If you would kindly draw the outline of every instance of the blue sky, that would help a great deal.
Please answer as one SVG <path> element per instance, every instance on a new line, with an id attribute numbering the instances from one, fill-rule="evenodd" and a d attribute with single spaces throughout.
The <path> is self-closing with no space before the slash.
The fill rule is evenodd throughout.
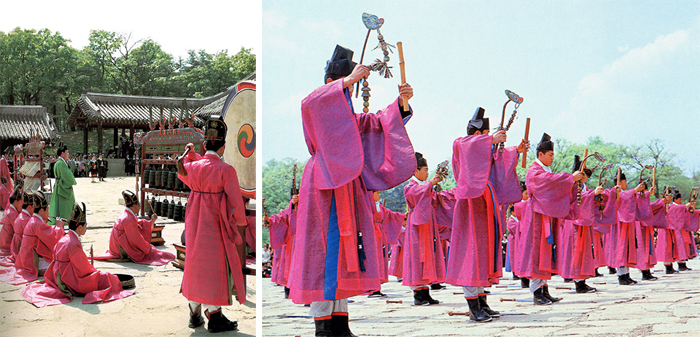
<path id="1" fill-rule="evenodd" d="M 262 77 L 261 90 L 263 94 L 262 147 L 263 161 L 288 157 L 304 160 L 310 158 L 304 141 L 300 115 L 300 101 L 322 82 L 324 65 L 337 43 L 352 49 L 358 62 L 367 30 L 361 22 L 362 12 L 368 12 L 385 19 L 382 32 L 388 43 L 403 42 L 408 82 L 414 87 L 415 96 L 410 102 L 416 114 L 406 127 L 415 149 L 424 153 L 432 164 L 450 157 L 452 140 L 465 134 L 465 127 L 477 106 L 484 107 L 493 127 L 498 124 L 502 107 L 506 100 L 504 89 L 510 89 L 525 98 L 509 134 L 509 144 L 514 145 L 524 134 L 525 116 L 532 119 L 530 138 L 535 144 L 543 132 L 583 144 L 590 136 L 601 136 L 604 141 L 628 144 L 643 144 L 653 138 L 663 139 L 668 149 L 678 155 L 677 163 L 687 172 L 700 169 L 697 135 L 700 124 L 700 103 L 695 98 L 700 92 L 700 1 L 519 1 L 515 2 L 487 1 L 474 2 L 398 1 L 394 2 L 362 1 L 339 2 L 333 1 L 264 1 L 263 6 Z M 376 111 L 395 99 L 399 81 L 398 56 L 391 54 L 395 78 L 383 79 L 374 72 L 369 79 L 372 94 L 370 110 Z M 364 63 L 380 56 L 379 50 L 370 51 L 377 43 L 376 33 L 371 34 Z M 506 113 L 512 112 L 512 102 Z"/>

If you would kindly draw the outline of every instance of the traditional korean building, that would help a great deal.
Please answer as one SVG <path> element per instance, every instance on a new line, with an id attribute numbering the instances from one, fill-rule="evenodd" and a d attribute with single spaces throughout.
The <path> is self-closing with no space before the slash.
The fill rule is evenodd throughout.
<path id="1" fill-rule="evenodd" d="M 8 146 L 27 143 L 32 136 L 38 136 L 44 141 L 48 143 L 56 142 L 59 137 L 55 123 L 47 111 L 45 107 L 41 106 L 1 105 L 0 106 L 0 150 L 4 150 Z"/>

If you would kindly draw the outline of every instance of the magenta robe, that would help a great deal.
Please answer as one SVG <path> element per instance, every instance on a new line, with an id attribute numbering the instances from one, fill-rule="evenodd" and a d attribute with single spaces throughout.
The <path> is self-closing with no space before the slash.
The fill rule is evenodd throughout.
<path id="1" fill-rule="evenodd" d="M 121 259 L 120 247 L 126 253 L 131 260 L 137 263 L 153 265 L 164 265 L 173 260 L 175 256 L 171 253 L 156 249 L 150 242 L 153 226 L 151 220 L 139 219 L 128 209 L 124 209 L 115 221 L 109 240 L 109 249 L 106 254 L 95 257 L 96 260 L 115 259 Z"/>
<path id="2" fill-rule="evenodd" d="M 3 211 L 2 219 L 1 217 L 0 222 L 1 226 L 2 224 L 2 229 L 0 229 L 0 257 L 11 256 L 11 245 L 13 237 L 14 231 L 13 225 L 16 219 L 19 215 L 19 212 L 12 204 Z"/>
<path id="3" fill-rule="evenodd" d="M 12 265 L 16 262 L 17 256 L 19 253 L 23 237 L 24 228 L 27 224 L 32 216 L 26 209 L 22 209 L 19 213 L 18 217 L 15 220 L 13 227 L 14 232 L 12 241 L 11 246 L 11 256 L 7 259 L 3 260 L 5 261 L 9 260 L 12 264 Z M 5 263 L 1 264 L 7 266 Z"/>
<path id="4" fill-rule="evenodd" d="M 637 256 L 637 251 L 640 247 L 636 242 L 636 221 L 644 221 L 651 220 L 653 216 L 651 210 L 649 199 L 649 192 L 647 191 L 641 194 L 632 189 L 620 192 L 617 203 L 617 210 L 618 220 L 617 224 L 613 225 L 609 243 L 612 254 L 611 266 L 615 268 L 624 266 L 645 269 L 636 265 L 643 261 L 638 261 Z M 647 245 L 646 249 L 649 249 Z"/>
<path id="5" fill-rule="evenodd" d="M 61 237 L 66 235 L 62 226 L 50 226 L 44 222 L 39 215 L 34 214 L 30 219 L 23 231 L 23 235 L 22 244 L 14 266 L 5 270 L 0 270 L 0 281 L 11 284 L 17 285 L 33 281 L 38 278 L 38 271 L 34 263 L 34 251 L 39 257 L 43 257 L 49 264 L 53 258 L 54 247 Z"/>
<path id="6" fill-rule="evenodd" d="M 5 157 L 6 156 L 0 156 L 0 177 L 4 177 L 7 179 L 8 183 L 7 189 L 10 191 L 14 191 L 14 181 L 11 175 L 9 170 L 9 166 Z"/>
<path id="7" fill-rule="evenodd" d="M 604 211 L 594 218 L 594 223 L 591 225 L 593 238 L 593 249 L 595 268 L 602 266 L 608 266 L 608 261 L 610 254 L 606 248 L 608 245 L 606 244 L 608 235 L 611 231 L 612 227 L 617 221 L 617 211 L 616 207 L 617 195 L 615 188 L 611 188 L 603 191 L 602 195 L 606 196 L 602 201 Z"/>
<path id="8" fill-rule="evenodd" d="M 400 232 L 396 238 L 396 239 L 393 243 L 390 238 L 389 242 L 391 245 L 390 255 L 389 274 L 398 278 L 403 278 L 403 255 L 404 250 L 403 247 L 405 236 L 405 227 L 402 227 Z"/>
<path id="9" fill-rule="evenodd" d="M 595 242 L 594 231 L 592 226 L 595 224 L 596 219 L 601 219 L 604 212 L 600 210 L 595 201 L 595 190 L 585 190 L 582 193 L 579 217 L 575 220 L 565 220 L 561 229 L 560 242 L 557 249 L 559 264 L 559 273 L 561 277 L 571 279 L 586 279 L 595 275 L 595 270 L 598 266 L 597 257 L 594 250 Z M 607 204 L 610 194 L 605 192 L 600 194 L 603 204 Z"/>
<path id="10" fill-rule="evenodd" d="M 392 211 L 382 205 L 379 205 L 380 210 L 378 213 L 375 206 L 373 216 L 375 227 L 375 234 L 377 238 L 378 263 L 381 273 L 382 283 L 388 282 L 389 268 L 389 247 L 388 237 L 397 237 L 401 231 L 405 214 Z"/>
<path id="11" fill-rule="evenodd" d="M 409 210 L 406 225 L 403 258 L 403 279 L 402 284 L 406 286 L 416 286 L 430 284 L 445 281 L 445 259 L 442 247 L 439 240 L 439 232 L 438 225 L 447 226 L 451 225 L 454 203 L 454 190 L 435 192 L 429 182 L 419 183 L 411 179 L 404 189 L 404 193 Z"/>
<path id="12" fill-rule="evenodd" d="M 510 265 L 510 271 L 517 275 L 517 273 L 520 269 L 515 263 L 519 260 L 515 257 L 520 254 L 517 249 L 518 245 L 520 219 L 522 218 L 526 204 L 527 204 L 524 200 L 513 204 L 513 211 L 510 218 L 508 219 L 507 226 L 509 233 L 507 240 L 507 252 Z"/>
<path id="13" fill-rule="evenodd" d="M 536 162 L 530 166 L 526 176 L 526 183 L 529 196 L 523 217 L 520 223 L 520 234 L 518 251 L 522 253 L 517 259 L 516 265 L 521 269 L 516 274 L 522 277 L 550 280 L 552 273 L 558 273 L 558 264 L 556 259 L 555 240 L 559 226 L 557 222 L 566 219 L 574 219 L 578 217 L 579 208 L 577 204 L 577 186 L 574 182 L 571 174 L 564 172 L 555 174 L 547 172 Z"/>
<path id="14" fill-rule="evenodd" d="M 289 276 L 290 297 L 296 303 L 306 303 L 318 301 L 342 299 L 380 288 L 381 274 L 377 265 L 378 255 L 373 218 L 373 197 L 370 191 L 389 189 L 407 180 L 415 170 L 416 164 L 413 148 L 404 127 L 397 100 L 378 113 L 355 114 L 342 87 L 342 80 L 337 80 L 316 89 L 302 101 L 302 117 L 305 139 L 311 157 L 305 167 L 302 177 L 298 207 L 297 231 L 292 258 L 292 269 Z M 360 250 L 360 233 L 362 242 Z"/>
<path id="15" fill-rule="evenodd" d="M 188 199 L 185 223 L 185 234 L 187 245 L 187 253 L 182 284 L 182 293 L 188 300 L 211 305 L 231 305 L 231 293 L 236 294 L 239 304 L 246 301 L 246 286 L 238 253 L 235 244 L 245 244 L 236 226 L 246 226 L 245 208 L 238 181 L 236 170 L 230 165 L 222 162 L 217 154 L 207 154 L 203 156 L 190 152 L 183 162 L 189 176 L 177 175 L 192 190 Z M 233 279 L 233 284 L 229 284 L 229 277 Z"/>
<path id="16" fill-rule="evenodd" d="M 70 231 L 56 243 L 52 262 L 47 269 L 44 282 L 33 283 L 22 289 L 21 294 L 25 299 L 39 308 L 47 306 L 71 302 L 73 296 L 84 296 L 82 303 L 86 304 L 98 302 L 106 302 L 127 297 L 135 292 L 123 290 L 118 277 L 109 273 L 97 270 L 91 265 L 79 239 L 75 232 Z M 60 274 L 60 281 L 68 288 L 70 295 L 61 291 L 57 282 Z"/>
<path id="17" fill-rule="evenodd" d="M 288 281 L 291 268 L 291 262 L 296 232 L 297 212 L 292 207 L 292 202 L 290 201 L 289 206 L 278 214 L 269 217 L 270 229 L 270 238 L 271 246 L 276 249 L 275 253 L 278 254 L 277 261 L 273 261 L 273 269 L 276 262 L 278 265 L 272 276 L 274 283 L 286 286 Z"/>
<path id="18" fill-rule="evenodd" d="M 652 203 L 650 205 L 652 213 L 652 218 L 646 221 L 636 221 L 635 227 L 636 231 L 637 247 L 637 268 L 644 270 L 653 268 L 658 261 L 655 246 L 655 239 L 654 241 L 655 232 L 654 228 L 658 229 L 667 227 L 665 204 L 663 199 L 659 199 Z"/>
<path id="19" fill-rule="evenodd" d="M 506 148 L 502 154 L 492 144 L 492 135 L 473 135 L 457 138 L 453 144 L 453 170 L 457 186 L 455 194 L 457 199 L 454 211 L 452 226 L 451 249 L 450 254 L 454 257 L 448 260 L 446 275 L 446 283 L 458 286 L 483 287 L 497 283 L 502 273 L 502 234 L 505 227 L 499 204 L 502 199 L 509 203 L 520 200 L 522 196 L 515 168 L 518 161 L 517 147 Z"/>
<path id="20" fill-rule="evenodd" d="M 9 199 L 11 192 L 4 185 L 0 185 L 0 206 L 3 210 L 8 208 L 10 204 L 10 200 Z"/>

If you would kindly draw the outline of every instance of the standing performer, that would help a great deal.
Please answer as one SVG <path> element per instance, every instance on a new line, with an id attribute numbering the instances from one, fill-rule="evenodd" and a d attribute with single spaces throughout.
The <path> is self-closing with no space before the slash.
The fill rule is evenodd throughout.
<path id="1" fill-rule="evenodd" d="M 395 242 L 398 236 L 401 231 L 405 216 L 406 214 L 392 211 L 385 207 L 381 202 L 381 191 L 374 191 L 373 196 L 375 203 L 374 221 L 375 229 L 375 234 L 377 238 L 378 263 L 381 273 L 381 283 L 388 283 L 389 267 L 389 241 Z M 381 292 L 381 288 L 369 294 L 369 297 L 387 297 Z"/>
<path id="2" fill-rule="evenodd" d="M 548 134 L 544 133 L 540 142 L 537 147 L 537 158 L 527 171 L 526 182 L 529 198 L 524 215 L 520 223 L 519 256 L 515 264 L 520 266 L 519 276 L 530 278 L 530 290 L 533 294 L 534 305 L 547 305 L 561 300 L 561 298 L 552 297 L 548 290 L 547 282 L 553 273 L 558 273 L 555 240 L 559 226 L 559 222 L 563 219 L 574 219 L 578 217 L 577 194 L 577 186 L 575 182 L 582 180 L 583 173 L 577 171 L 572 174 L 564 172 L 553 174 L 551 168 L 554 158 L 554 144 Z"/>
<path id="3" fill-rule="evenodd" d="M 469 319 L 479 322 L 486 322 L 500 316 L 500 312 L 489 309 L 484 288 L 499 282 L 502 271 L 503 260 L 502 256 L 503 219 L 500 213 L 500 202 L 511 203 L 519 201 L 523 198 L 516 170 L 519 154 L 528 150 L 530 144 L 523 139 L 518 147 L 510 147 L 501 152 L 495 144 L 504 143 L 507 139 L 505 131 L 498 131 L 493 136 L 488 135 L 489 119 L 483 117 L 484 109 L 479 107 L 467 126 L 467 136 L 458 138 L 454 141 L 452 163 L 457 187 L 455 192 L 456 202 L 452 224 L 451 253 L 454 258 L 449 259 L 447 267 L 446 283 L 462 287 L 469 309 Z"/>
<path id="4" fill-rule="evenodd" d="M 291 268 L 291 262 L 296 232 L 297 214 L 296 210 L 299 200 L 299 195 L 293 195 L 289 203 L 289 206 L 278 214 L 268 217 L 266 214 L 263 220 L 269 225 L 270 242 L 275 251 L 275 258 L 273 261 L 273 270 L 272 281 L 279 285 L 284 285 L 285 299 L 289 297 L 290 290 L 287 285 Z"/>
<path id="5" fill-rule="evenodd" d="M 32 196 L 34 207 L 34 213 L 23 230 L 23 234 L 22 243 L 14 267 L 0 271 L 0 281 L 15 285 L 18 285 L 36 280 L 38 276 L 43 275 L 53 258 L 54 247 L 58 241 L 65 233 L 61 222 L 55 226 L 50 226 L 45 223 L 48 221 L 48 204 L 42 191 L 36 191 Z"/>
<path id="6" fill-rule="evenodd" d="M 237 322 L 228 320 L 222 313 L 221 305 L 231 306 L 232 302 L 232 294 L 236 294 L 239 304 L 246 301 L 246 286 L 240 258 L 236 245 L 245 245 L 239 231 L 244 231 L 247 221 L 236 171 L 232 166 L 221 161 L 221 157 L 225 151 L 227 126 L 218 116 L 214 116 L 206 122 L 204 147 L 207 151 L 204 156 L 197 155 L 192 144 L 188 144 L 189 154 L 184 160 L 184 172 L 178 172 L 178 176 L 192 191 L 188 199 L 188 208 L 185 220 L 185 234 L 187 246 L 187 256 L 181 289 L 184 296 L 189 300 L 190 316 L 189 327 L 194 328 L 204 323 L 201 313 L 201 305 L 205 306 L 205 313 L 209 321 L 207 327 L 210 332 L 237 330 Z"/>
<path id="7" fill-rule="evenodd" d="M 154 212 L 150 221 L 145 219 L 139 219 L 137 215 L 140 209 L 140 205 L 137 195 L 131 191 L 125 189 L 122 193 L 126 207 L 122 213 L 117 217 L 109 239 L 109 249 L 106 254 L 95 258 L 99 260 L 108 259 L 122 259 L 127 258 L 134 262 L 143 264 L 156 265 L 164 265 L 173 260 L 175 256 L 171 253 L 156 249 L 151 243 L 152 232 L 154 224 L 158 217 Z"/>
<path id="8" fill-rule="evenodd" d="M 517 248 L 520 235 L 519 225 L 524 213 L 524 209 L 527 203 L 526 202 L 529 198 L 527 191 L 525 182 L 520 181 L 520 187 L 522 196 L 522 200 L 513 204 L 511 210 L 510 217 L 506 224 L 509 234 L 507 238 L 507 246 L 506 271 L 512 271 L 514 281 L 515 280 L 520 279 L 522 288 L 529 288 L 529 279 L 518 276 L 518 272 L 520 269 L 516 264 L 517 258 L 515 257 L 519 255 Z"/>
<path id="9" fill-rule="evenodd" d="M 693 248 L 694 244 L 692 235 L 686 228 L 690 224 L 691 218 L 690 209 L 694 208 L 695 204 L 691 202 L 682 205 L 682 197 L 680 192 L 676 190 L 673 196 L 673 203 L 669 208 L 667 217 L 673 238 L 673 247 L 675 260 L 678 264 L 678 271 L 687 271 L 691 269 L 686 266 L 686 261 L 691 258 L 694 258 L 697 254 Z M 671 263 L 671 270 L 673 270 Z"/>
<path id="10" fill-rule="evenodd" d="M 58 158 L 54 166 L 54 177 L 56 178 L 54 190 L 49 208 L 49 225 L 55 225 L 56 217 L 60 217 L 65 219 L 70 216 L 75 200 L 73 186 L 77 184 L 74 177 L 67 164 L 67 160 L 69 156 L 69 152 L 66 145 L 60 144 L 57 149 L 57 154 Z"/>
<path id="11" fill-rule="evenodd" d="M 431 297 L 428 285 L 445 281 L 445 259 L 439 240 L 439 226 L 452 226 L 454 207 L 454 190 L 437 192 L 432 188 L 442 180 L 442 176 L 436 174 L 429 183 L 424 183 L 429 176 L 427 160 L 419 152 L 415 153 L 417 165 L 414 176 L 404 188 L 404 193 L 409 210 L 407 216 L 407 223 L 405 231 L 403 277 L 402 285 L 411 287 L 414 293 L 414 305 L 426 305 L 439 304 L 440 302 Z"/>
<path id="12" fill-rule="evenodd" d="M 4 177 L 0 177 L 0 183 L 1 181 L 0 190 L 0 210 L 4 210 L 9 207 L 10 203 L 9 198 L 10 200 L 11 189 L 8 189 L 9 184 L 7 179 Z"/>
<path id="13" fill-rule="evenodd" d="M 311 303 L 311 314 L 315 318 L 316 336 L 352 336 L 348 325 L 347 298 L 380 288 L 381 277 L 377 262 L 376 242 L 372 211 L 372 197 L 369 191 L 389 189 L 408 179 L 414 169 L 413 149 L 404 126 L 413 112 L 403 113 L 399 97 L 385 109 L 375 114 L 369 113 L 355 114 L 350 97 L 353 84 L 369 76 L 369 67 L 352 62 L 353 51 L 337 46 L 326 68 L 325 85 L 316 89 L 302 101 L 302 118 L 305 137 L 311 157 L 305 167 L 301 183 L 296 235 L 289 282 L 290 296 L 295 303 Z M 398 93 L 408 98 L 412 97 L 414 91 L 409 84 L 401 84 Z"/>
<path id="14" fill-rule="evenodd" d="M 98 160 L 96 161 L 97 165 L 98 175 L 99 181 L 103 181 L 106 176 L 108 169 L 108 163 L 104 158 L 103 160 L 103 156 L 100 152 Z"/>
<path id="15" fill-rule="evenodd" d="M 3 227 L 0 231 L 0 259 L 12 255 L 11 250 L 11 246 L 14 233 L 14 223 L 21 211 L 23 202 L 21 189 L 18 185 L 9 197 L 10 205 L 4 211 L 0 223 Z"/>
<path id="16" fill-rule="evenodd" d="M 8 159 L 12 161 L 11 155 L 12 147 L 8 146 L 4 151 L 2 156 L 0 156 L 0 177 L 7 179 L 8 184 L 7 187 L 10 191 L 14 190 L 14 180 L 11 173 L 9 168 Z"/>
<path id="17" fill-rule="evenodd" d="M 629 285 L 638 283 L 629 276 L 629 267 L 636 267 L 638 262 L 637 259 L 637 242 L 635 225 L 635 221 L 644 221 L 652 219 L 652 214 L 649 199 L 649 193 L 644 193 L 646 186 L 641 182 L 635 189 L 627 190 L 627 183 L 625 173 L 620 173 L 620 187 L 622 191 L 619 193 L 616 206 L 618 219 L 617 223 L 613 225 L 609 240 L 610 250 L 612 254 L 612 261 L 611 266 L 617 269 L 618 280 L 620 285 Z"/>
<path id="18" fill-rule="evenodd" d="M 45 283 L 33 283 L 22 289 L 21 294 L 26 300 L 38 307 L 42 307 L 72 302 L 72 296 L 83 296 L 82 304 L 86 304 L 98 302 L 106 302 L 131 296 L 133 291 L 124 291 L 118 277 L 106 272 L 96 270 L 89 260 L 83 249 L 80 236 L 84 235 L 87 229 L 85 204 L 82 208 L 76 203 L 73 208 L 68 224 L 69 231 L 56 243 L 51 263 L 45 273 Z"/>

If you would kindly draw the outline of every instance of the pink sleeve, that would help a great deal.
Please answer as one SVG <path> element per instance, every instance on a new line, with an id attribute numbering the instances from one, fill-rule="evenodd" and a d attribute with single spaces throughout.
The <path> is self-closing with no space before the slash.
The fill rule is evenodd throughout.
<path id="1" fill-rule="evenodd" d="M 126 236 L 130 246 L 140 251 L 145 255 L 149 254 L 151 250 L 150 237 L 148 242 L 141 233 L 141 228 L 136 220 L 135 222 L 131 215 L 122 219 L 121 224 Z"/>
<path id="2" fill-rule="evenodd" d="M 411 199 L 413 205 L 415 205 L 411 212 L 411 224 L 416 225 L 421 225 L 432 221 L 432 193 L 431 184 L 427 182 L 418 184 L 409 182 L 409 184 L 405 186 L 404 192 L 406 199 Z"/>
<path id="3" fill-rule="evenodd" d="M 478 197 L 482 194 L 490 175 L 491 163 L 492 136 L 488 135 L 473 135 L 457 138 L 453 143 L 453 155 L 452 159 L 453 173 L 457 184 L 455 196 L 458 199 L 465 199 Z"/>

